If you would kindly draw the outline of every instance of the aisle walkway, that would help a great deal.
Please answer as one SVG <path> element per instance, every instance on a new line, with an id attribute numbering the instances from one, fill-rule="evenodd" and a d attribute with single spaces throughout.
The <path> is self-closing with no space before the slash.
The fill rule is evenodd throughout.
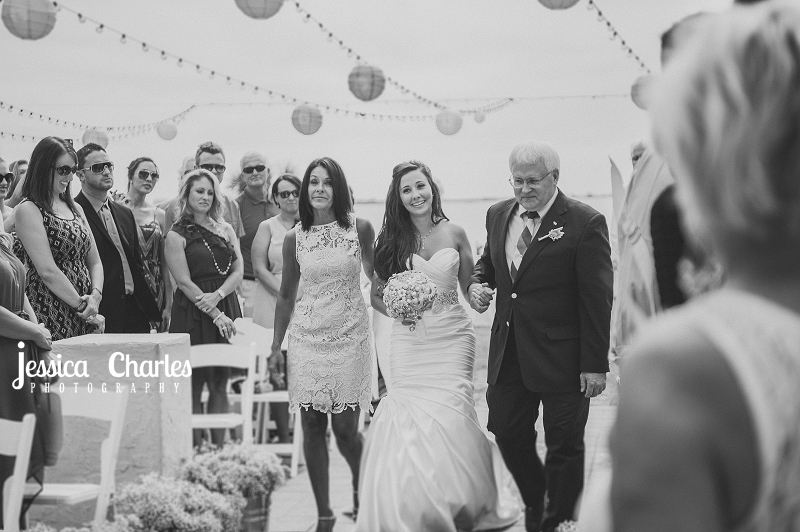
<path id="1" fill-rule="evenodd" d="M 314 532 L 316 524 L 316 509 L 307 473 L 304 468 L 299 474 L 273 493 L 269 528 L 270 532 Z M 602 395 L 592 400 L 585 436 L 586 450 L 586 460 L 585 477 L 587 481 L 595 473 L 610 468 L 610 458 L 607 445 L 609 432 L 616 415 L 617 388 L 610 377 L 608 387 Z M 351 477 L 346 462 L 335 449 L 330 455 L 331 504 L 337 515 L 335 532 L 350 532 L 354 527 L 353 521 L 341 513 L 352 509 Z M 486 426 L 488 411 L 485 400 L 489 329 L 492 316 L 473 314 L 477 339 L 476 351 L 478 355 L 474 370 L 475 397 L 476 410 L 482 427 Z M 539 437 L 537 443 L 538 454 L 543 457 L 545 452 L 543 437 Z M 509 532 L 524 532 L 524 526 L 521 520 Z M 541 415 L 537 424 L 537 432 L 542 433 Z"/>

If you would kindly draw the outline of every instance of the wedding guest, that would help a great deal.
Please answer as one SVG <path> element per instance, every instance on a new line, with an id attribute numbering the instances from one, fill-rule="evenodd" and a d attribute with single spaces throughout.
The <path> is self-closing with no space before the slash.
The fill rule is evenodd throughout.
<path id="1" fill-rule="evenodd" d="M 11 232 L 15 230 L 15 218 L 13 210 L 22 200 L 22 188 L 27 174 L 28 164 L 28 160 L 20 160 L 12 162 L 7 169 L 13 174 L 14 178 L 11 182 L 6 193 L 5 199 L 0 199 L 0 203 L 5 203 L 3 221 L 6 232 Z M 0 211 L 4 207 L 0 204 Z"/>
<path id="2" fill-rule="evenodd" d="M 260 223 L 252 243 L 252 266 L 258 282 L 253 299 L 258 302 L 253 311 L 253 322 L 266 328 L 274 327 L 276 305 L 282 279 L 283 259 L 283 244 L 285 236 L 296 224 L 299 219 L 299 199 L 301 183 L 297 177 L 291 174 L 283 174 L 274 181 L 271 192 L 274 204 L 278 210 L 279 214 Z M 273 403 L 270 412 L 274 415 L 279 443 L 289 442 L 289 415 L 287 403 Z M 286 389 L 285 375 L 281 375 L 279 379 L 271 378 L 273 386 L 277 390 Z"/>
<path id="3" fill-rule="evenodd" d="M 611 498 L 614 531 L 702 530 L 710 532 L 728 530 L 788 531 L 800 529 L 800 342 L 800 139 L 796 133 L 800 119 L 800 9 L 793 1 L 772 1 L 749 6 L 735 6 L 726 13 L 709 17 L 708 26 L 667 68 L 650 108 L 656 146 L 674 171 L 685 226 L 713 248 L 727 273 L 726 286 L 667 313 L 641 333 L 622 369 L 626 384 L 611 437 L 613 472 Z"/>
<path id="4" fill-rule="evenodd" d="M 37 414 L 36 395 L 39 389 L 31 387 L 31 379 L 24 372 L 22 376 L 23 380 L 19 389 L 15 389 L 14 382 L 19 376 L 19 353 L 23 353 L 23 361 L 38 363 L 40 357 L 52 348 L 51 334 L 44 326 L 38 323 L 34 312 L 25 294 L 25 272 L 22 264 L 10 250 L 14 239 L 0 228 L 0 332 L 0 397 L 0 418 L 19 422 L 27 413 Z M 28 480 L 41 486 L 44 480 L 44 468 L 45 458 L 41 416 L 37 421 L 27 475 Z M 0 487 L 13 473 L 15 458 L 0 455 Z M 0 490 L 0 523 L 3 523 L 3 490 Z"/>
<path id="5" fill-rule="evenodd" d="M 266 157 L 257 152 L 246 152 L 242 158 L 240 164 L 241 172 L 233 181 L 233 187 L 238 193 L 236 201 L 239 207 L 244 233 L 240 240 L 244 269 L 244 278 L 241 285 L 241 294 L 244 300 L 243 309 L 243 315 L 247 317 L 254 316 L 255 308 L 263 304 L 258 298 L 258 281 L 255 274 L 251 253 L 253 242 L 261 223 L 277 215 L 279 211 L 275 204 L 269 200 L 269 191 L 271 176 L 267 163 Z M 272 327 L 272 320 L 269 320 L 269 326 Z"/>
<path id="6" fill-rule="evenodd" d="M 169 230 L 179 216 L 179 211 L 180 195 L 178 194 L 173 198 L 160 202 L 157 206 L 165 211 L 165 227 Z M 179 182 L 179 191 L 182 186 L 188 173 L 195 169 L 195 156 L 186 156 L 183 160 L 178 172 Z"/>
<path id="7" fill-rule="evenodd" d="M 235 291 L 242 278 L 243 269 L 237 236 L 231 226 L 222 219 L 219 185 L 215 176 L 206 170 L 198 169 L 189 173 L 180 191 L 180 216 L 166 236 L 166 263 L 177 285 L 173 302 L 169 332 L 189 333 L 191 345 L 214 343 L 226 343 L 236 332 L 233 322 L 241 313 Z M 194 414 L 202 412 L 201 395 L 204 385 L 209 386 L 208 413 L 227 413 L 229 406 L 226 390 L 230 372 L 228 367 L 209 367 L 192 370 L 192 405 Z M 225 429 L 212 429 L 211 434 L 213 444 L 222 445 Z M 201 441 L 200 431 L 195 431 L 194 442 L 198 446 Z"/>
<path id="8" fill-rule="evenodd" d="M 496 442 L 526 504 L 525 527 L 528 532 L 553 532 L 560 523 L 575 519 L 575 508 L 583 487 L 585 454 L 584 435 L 591 400 L 606 388 L 613 277 L 608 230 L 604 216 L 590 206 L 568 197 L 559 190 L 560 157 L 553 147 L 543 142 L 527 141 L 516 146 L 509 157 L 510 183 L 514 197 L 491 206 L 486 217 L 487 243 L 476 267 L 469 290 L 471 307 L 485 313 L 496 289 L 496 308 L 489 349 L 487 402 L 489 409 L 488 429 L 496 435 Z M 543 464 L 536 450 L 536 424 L 541 409 L 547 453 Z"/>
<path id="9" fill-rule="evenodd" d="M 225 163 L 225 156 L 222 148 L 214 142 L 205 142 L 198 147 L 195 157 L 195 168 L 200 168 L 208 171 L 217 178 L 219 184 L 221 185 L 223 181 L 226 168 Z M 219 199 L 222 209 L 222 217 L 228 224 L 232 226 L 238 238 L 244 235 L 244 231 L 238 203 L 234 200 L 220 192 Z"/>
<path id="10" fill-rule="evenodd" d="M 147 197 L 154 189 L 160 178 L 159 171 L 153 160 L 147 157 L 139 157 L 128 165 L 128 178 L 127 195 L 129 199 L 128 206 L 133 214 L 136 222 L 136 234 L 143 257 L 143 274 L 151 295 L 161 312 L 160 322 L 150 322 L 151 330 L 162 332 L 168 330 L 173 294 L 170 277 L 162 266 L 165 262 L 164 256 L 166 235 L 169 229 L 165 224 L 165 212 L 147 201 Z"/>
<path id="11" fill-rule="evenodd" d="M 100 304 L 100 312 L 106 319 L 106 333 L 147 333 L 151 331 L 151 322 L 161 322 L 161 311 L 151 293 L 144 275 L 143 255 L 139 243 L 134 215 L 129 208 L 114 201 L 109 192 L 114 184 L 114 165 L 104 148 L 94 143 L 88 143 L 77 152 L 78 166 L 77 175 L 81 183 L 81 189 L 74 201 L 82 206 L 102 263 L 105 276 L 104 296 Z"/>
<path id="12" fill-rule="evenodd" d="M 74 201 L 69 187 L 77 170 L 78 157 L 70 144 L 58 137 L 46 137 L 37 144 L 32 153 L 27 176 L 22 186 L 22 195 L 25 199 L 15 209 L 17 239 L 21 244 L 20 251 L 28 268 L 26 292 L 38 321 L 50 331 L 54 340 L 58 340 L 94 332 L 99 324 L 97 317 L 103 295 L 104 273 L 98 250 L 83 207 Z"/>
<path id="13" fill-rule="evenodd" d="M 373 273 L 374 230 L 368 221 L 356 218 L 352 211 L 352 200 L 344 173 L 338 163 L 329 157 L 313 160 L 304 174 L 299 199 L 300 225 L 287 233 L 283 245 L 283 275 L 276 309 L 272 353 L 269 359 L 270 374 L 278 377 L 287 374 L 291 411 L 301 410 L 304 452 L 318 512 L 317 532 L 331 531 L 336 520 L 329 501 L 328 449 L 326 439 L 329 413 L 337 446 L 351 469 L 353 491 L 357 491 L 363 438 L 358 429 L 360 409 L 369 409 L 371 397 L 371 348 L 369 319 L 360 286 L 360 268 L 371 278 Z M 288 369 L 285 374 L 281 346 L 288 327 L 289 331 L 289 348 Z M 303 283 L 303 294 L 295 309 L 295 299 L 301 278 Z"/>
<path id="14" fill-rule="evenodd" d="M 4 224 L 6 219 L 11 213 L 11 208 L 6 207 L 5 199 L 10 195 L 10 187 L 16 177 L 9 169 L 8 164 L 0 158 L 0 221 Z"/>

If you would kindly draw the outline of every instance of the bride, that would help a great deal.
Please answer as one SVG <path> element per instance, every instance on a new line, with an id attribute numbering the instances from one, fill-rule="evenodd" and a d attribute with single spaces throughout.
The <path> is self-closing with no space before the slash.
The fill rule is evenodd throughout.
<path id="1" fill-rule="evenodd" d="M 473 366 L 475 354 L 475 334 L 470 318 L 458 301 L 457 284 L 466 292 L 474 264 L 469 241 L 464 230 L 443 216 L 439 191 L 427 165 L 410 160 L 395 167 L 386 202 L 385 218 L 375 249 L 376 280 L 373 284 L 372 301 L 374 307 L 386 315 L 386 309 L 380 295 L 386 279 L 392 274 L 409 269 L 422 271 L 437 285 L 438 294 L 432 308 L 425 312 L 421 322 L 412 333 L 408 324 L 396 319 L 393 325 L 390 347 L 390 368 L 394 383 L 388 395 L 381 401 L 370 427 L 362 461 L 359 485 L 360 503 L 356 530 L 363 532 L 389 531 L 402 532 L 504 529 L 513 525 L 520 513 L 518 502 L 507 489 L 511 480 L 498 453 L 493 458 L 493 446 L 479 426 L 473 400 Z"/>

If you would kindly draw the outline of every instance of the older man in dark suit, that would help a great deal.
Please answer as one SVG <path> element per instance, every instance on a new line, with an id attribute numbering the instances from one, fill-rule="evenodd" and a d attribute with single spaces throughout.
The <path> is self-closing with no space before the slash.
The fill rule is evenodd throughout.
<path id="1" fill-rule="evenodd" d="M 114 185 L 113 171 L 114 167 L 104 148 L 91 142 L 78 150 L 78 168 L 77 175 L 81 183 L 81 190 L 75 199 L 83 208 L 94 237 L 103 266 L 105 278 L 103 295 L 99 311 L 106 319 L 105 333 L 148 333 L 152 325 L 161 320 L 161 313 L 144 279 L 142 267 L 142 253 L 139 247 L 136 223 L 132 212 L 128 208 L 113 201 L 107 193 Z"/>
<path id="2" fill-rule="evenodd" d="M 574 518 L 575 506 L 583 487 L 584 463 L 584 432 L 591 398 L 604 391 L 609 342 L 613 276 L 607 225 L 603 215 L 587 205 L 565 196 L 557 187 L 561 164 L 557 152 L 547 144 L 529 141 L 516 146 L 510 155 L 511 183 L 515 197 L 493 205 L 486 214 L 487 243 L 476 267 L 469 290 L 471 307 L 480 312 L 486 311 L 496 289 L 496 314 L 491 331 L 488 376 L 489 427 L 526 503 L 526 530 L 552 532 L 560 522 Z M 537 454 L 535 425 L 541 403 L 547 455 L 543 465 Z"/>

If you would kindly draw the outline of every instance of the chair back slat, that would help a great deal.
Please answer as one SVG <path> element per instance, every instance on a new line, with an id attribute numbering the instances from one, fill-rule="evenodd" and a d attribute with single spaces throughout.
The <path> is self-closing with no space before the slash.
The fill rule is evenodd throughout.
<path id="1" fill-rule="evenodd" d="M 31 451 L 34 434 L 36 419 L 34 414 L 26 414 L 21 422 L 16 422 L 8 420 L 0 420 L 0 431 L 3 435 L 3 443 L 11 443 L 15 448 L 6 452 L 5 447 L 0 454 L 16 457 L 14 470 L 12 475 L 3 483 L 3 516 L 2 529 L 8 532 L 18 532 L 21 510 Z"/>

